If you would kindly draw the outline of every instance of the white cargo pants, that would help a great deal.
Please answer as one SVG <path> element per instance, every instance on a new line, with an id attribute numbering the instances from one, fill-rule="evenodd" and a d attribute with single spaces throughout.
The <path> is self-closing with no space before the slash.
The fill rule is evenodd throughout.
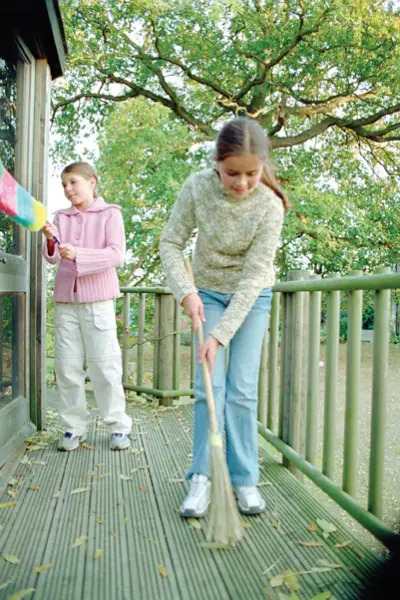
<path id="1" fill-rule="evenodd" d="M 132 420 L 126 413 L 125 397 L 122 382 L 122 366 L 121 353 L 116 333 L 115 307 L 113 299 L 89 303 L 56 303 L 55 324 L 55 348 L 57 384 L 59 393 L 59 413 L 66 430 L 76 435 L 83 435 L 91 418 L 86 404 L 84 363 L 85 357 L 97 405 L 104 422 L 109 428 L 111 433 L 131 433 Z"/>

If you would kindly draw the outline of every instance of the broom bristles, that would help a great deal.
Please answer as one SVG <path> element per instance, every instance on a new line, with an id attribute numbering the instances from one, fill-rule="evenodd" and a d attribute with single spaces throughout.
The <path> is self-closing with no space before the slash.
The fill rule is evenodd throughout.
<path id="1" fill-rule="evenodd" d="M 207 541 L 211 541 L 226 546 L 232 546 L 243 538 L 243 528 L 241 524 L 238 510 L 232 487 L 220 434 L 210 433 L 210 460 L 211 482 L 211 498 L 207 536 Z"/>

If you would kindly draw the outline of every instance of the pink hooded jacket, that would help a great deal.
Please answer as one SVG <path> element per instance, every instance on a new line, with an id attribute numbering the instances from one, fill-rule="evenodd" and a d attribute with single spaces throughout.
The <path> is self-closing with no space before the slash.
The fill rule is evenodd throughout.
<path id="1" fill-rule="evenodd" d="M 120 207 L 116 205 L 108 204 L 101 197 L 97 197 L 91 205 L 84 211 L 80 211 L 73 207 L 57 211 L 54 220 L 54 225 L 58 228 L 60 242 L 72 244 L 76 249 L 76 257 L 74 261 L 61 258 L 56 243 L 53 255 L 48 255 L 47 242 L 43 248 L 43 256 L 51 264 L 60 263 L 56 274 L 54 296 L 55 302 L 74 302 L 74 288 L 76 284 L 77 301 L 82 303 L 105 300 L 120 296 L 119 285 L 116 268 L 122 266 L 125 252 L 125 232 Z"/>

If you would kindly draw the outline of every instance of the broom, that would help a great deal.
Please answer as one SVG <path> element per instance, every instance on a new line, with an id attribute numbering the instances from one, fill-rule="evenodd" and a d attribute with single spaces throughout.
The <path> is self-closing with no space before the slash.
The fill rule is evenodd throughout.
<path id="1" fill-rule="evenodd" d="M 206 394 L 210 425 L 209 439 L 210 453 L 211 488 L 211 497 L 209 521 L 206 539 L 219 545 L 232 546 L 243 538 L 243 532 L 229 474 L 221 435 L 218 430 L 214 399 L 210 375 L 206 359 L 202 363 L 204 383 Z M 203 325 L 199 318 L 198 327 L 198 337 L 200 347 L 204 342 Z M 190 261 L 186 258 L 185 267 L 192 284 L 194 281 Z"/>

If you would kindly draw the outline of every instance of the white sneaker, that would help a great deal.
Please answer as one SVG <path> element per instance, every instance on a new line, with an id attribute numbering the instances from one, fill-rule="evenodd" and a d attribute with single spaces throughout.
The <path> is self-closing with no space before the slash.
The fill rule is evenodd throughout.
<path id="1" fill-rule="evenodd" d="M 111 450 L 123 450 L 128 448 L 131 444 L 131 440 L 129 435 L 127 434 L 118 433 L 115 433 L 111 434 L 111 441 L 110 446 Z"/>
<path id="2" fill-rule="evenodd" d="M 250 515 L 254 515 L 262 513 L 265 509 L 266 505 L 264 500 L 258 490 L 255 486 L 241 486 L 235 488 L 235 493 L 237 498 L 238 504 L 239 509 L 241 513 Z"/>
<path id="3" fill-rule="evenodd" d="M 59 441 L 58 450 L 63 451 L 72 451 L 78 448 L 80 443 L 85 440 L 85 435 L 75 435 L 70 432 L 65 432 L 63 438 Z"/>
<path id="4" fill-rule="evenodd" d="M 196 473 L 192 476 L 190 490 L 180 509 L 180 516 L 187 518 L 192 517 L 199 518 L 204 516 L 211 501 L 211 480 L 205 475 Z"/>

